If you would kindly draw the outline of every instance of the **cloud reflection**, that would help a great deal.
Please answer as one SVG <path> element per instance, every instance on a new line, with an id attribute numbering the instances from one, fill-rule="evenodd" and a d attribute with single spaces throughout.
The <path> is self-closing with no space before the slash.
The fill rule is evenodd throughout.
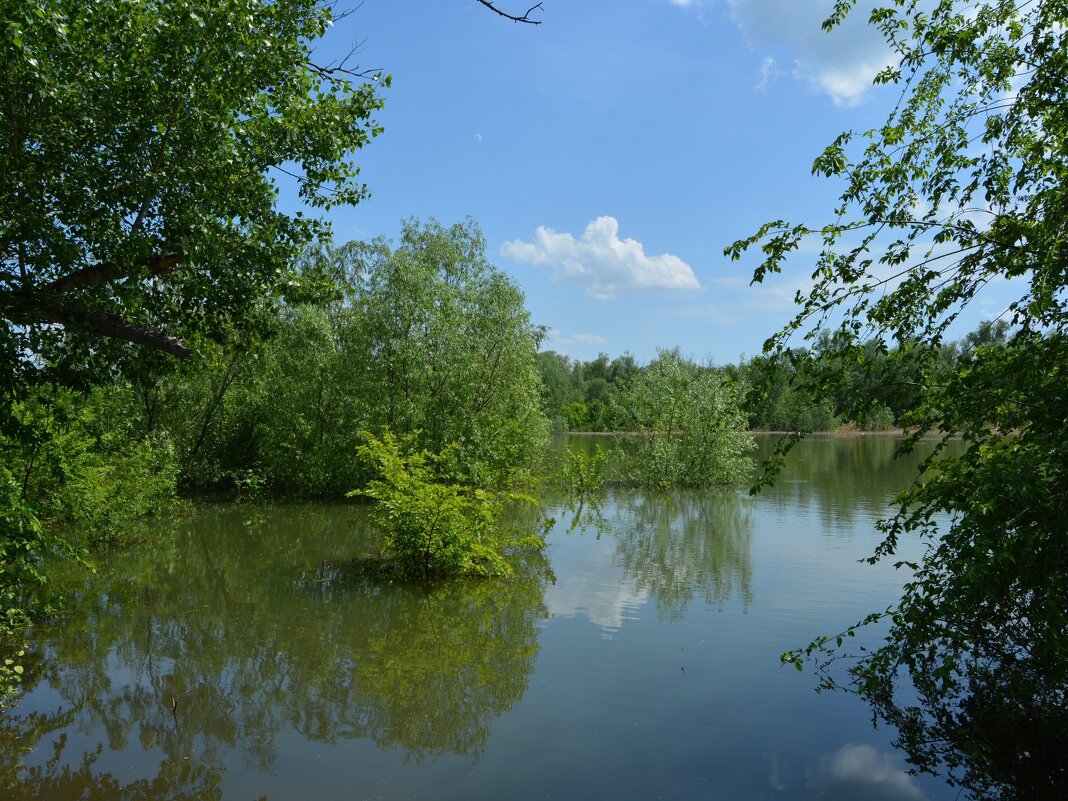
<path id="1" fill-rule="evenodd" d="M 851 801 L 862 798 L 866 801 L 925 801 L 926 795 L 915 785 L 913 777 L 899 766 L 899 762 L 893 755 L 881 752 L 868 745 L 847 744 L 825 760 L 821 772 L 810 781 L 811 798 Z"/>

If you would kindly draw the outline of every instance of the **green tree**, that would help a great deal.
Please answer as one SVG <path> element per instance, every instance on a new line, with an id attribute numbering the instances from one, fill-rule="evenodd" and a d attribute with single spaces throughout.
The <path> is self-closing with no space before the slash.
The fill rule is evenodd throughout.
<path id="1" fill-rule="evenodd" d="M 766 257 L 754 272 L 756 282 L 779 270 L 806 237 L 823 241 L 812 287 L 793 321 L 766 345 L 774 354 L 798 331 L 813 339 L 826 329 L 837 329 L 824 359 L 809 363 L 806 381 L 825 397 L 841 390 L 845 364 L 869 361 L 864 343 L 892 341 L 913 360 L 918 393 L 915 407 L 903 420 L 915 430 L 905 449 L 926 433 L 959 432 L 966 446 L 960 457 L 931 458 L 920 467 L 925 479 L 901 495 L 896 513 L 881 525 L 885 538 L 875 558 L 892 558 L 901 536 L 923 536 L 931 545 L 906 584 L 900 602 L 886 614 L 890 629 L 880 649 L 859 655 L 850 672 L 854 687 L 871 701 L 879 715 L 898 726 L 900 742 L 920 770 L 946 769 L 976 797 L 1063 798 L 1068 791 L 1064 754 L 1068 749 L 1068 553 L 1063 522 L 1068 511 L 1068 399 L 1065 289 L 1068 206 L 1068 9 L 1063 2 L 976 2 L 900 0 L 871 14 L 898 59 L 875 80 L 901 86 L 901 97 L 883 126 L 864 133 L 860 147 L 851 131 L 840 136 L 814 163 L 813 172 L 840 179 L 845 185 L 834 224 L 819 227 L 772 222 L 726 251 L 736 257 L 758 241 Z M 1004 346 L 980 337 L 949 371 L 939 354 L 947 328 L 989 283 L 1012 278 L 1020 293 L 1004 310 L 1015 332 Z M 787 659 L 842 655 L 840 638 L 820 639 Z M 854 3 L 841 0 L 825 27 L 837 25 Z M 906 677 L 918 693 L 917 703 L 899 689 Z"/>
<path id="2" fill-rule="evenodd" d="M 232 337 L 228 345 L 205 347 L 200 358 L 183 364 L 162 386 L 163 402 L 158 424 L 173 433 L 187 486 L 228 490 L 258 484 L 274 495 L 338 497 L 371 478 L 365 464 L 355 457 L 361 430 L 418 436 L 419 448 L 437 452 L 449 448 L 453 473 L 467 483 L 494 485 L 526 483 L 544 458 L 548 424 L 540 404 L 541 385 L 535 351 L 536 335 L 517 287 L 484 259 L 482 235 L 472 221 L 447 228 L 410 222 L 397 248 L 384 241 L 318 248 L 304 255 L 298 269 L 339 287 L 336 296 L 313 303 L 269 307 L 261 338 Z"/>
<path id="3" fill-rule="evenodd" d="M 279 181 L 296 181 L 301 199 L 316 210 L 360 200 L 366 194 L 351 154 L 380 131 L 371 116 L 381 105 L 378 75 L 364 76 L 342 64 L 325 67 L 313 62 L 313 44 L 331 24 L 332 4 L 311 0 L 265 3 L 258 0 L 37 1 L 15 0 L 5 4 L 0 77 L 0 125 L 6 138 L 0 156 L 0 280 L 0 386 L 10 390 L 41 364 L 37 355 L 77 355 L 81 364 L 104 365 L 120 350 L 108 342 L 135 343 L 182 357 L 195 337 L 216 335 L 222 322 L 241 318 L 263 297 L 301 289 L 290 263 L 312 238 L 327 233 L 326 224 L 313 216 L 281 213 L 277 203 Z"/>
<path id="4" fill-rule="evenodd" d="M 554 430 L 563 430 L 567 429 L 566 410 L 569 402 L 573 401 L 575 396 L 570 379 L 570 361 L 567 356 L 551 351 L 541 351 L 537 356 L 542 385 L 542 399 L 543 409 Z"/>
<path id="5" fill-rule="evenodd" d="M 536 354 L 538 332 L 531 323 L 521 290 L 485 258 L 485 240 L 476 223 L 470 219 L 447 228 L 436 222 L 407 221 L 396 247 L 381 239 L 360 249 L 352 271 L 361 281 L 347 295 L 351 313 L 344 331 L 345 353 L 343 370 L 349 374 L 370 412 L 366 427 L 376 433 L 419 434 L 419 447 L 437 453 L 451 446 L 452 472 L 462 483 L 489 484 L 527 483 L 544 458 L 549 426 L 540 404 L 541 385 Z"/>
<path id="6" fill-rule="evenodd" d="M 701 367 L 682 358 L 677 351 L 660 351 L 658 358 L 646 368 L 618 401 L 625 430 L 634 433 L 621 441 L 622 473 L 627 479 L 647 486 L 662 486 L 728 484 L 747 479 L 752 464 L 745 454 L 754 447 L 752 437 L 745 433 L 745 417 L 741 410 L 742 386 L 725 381 L 717 370 Z"/>

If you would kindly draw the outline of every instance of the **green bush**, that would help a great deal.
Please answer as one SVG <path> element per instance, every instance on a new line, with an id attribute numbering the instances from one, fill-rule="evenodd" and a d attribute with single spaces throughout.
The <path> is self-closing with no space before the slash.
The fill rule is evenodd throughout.
<path id="1" fill-rule="evenodd" d="M 621 440 L 622 476 L 637 484 L 655 487 L 700 486 L 735 483 L 749 479 L 753 464 L 746 454 L 755 447 L 752 437 L 745 432 L 746 419 L 741 409 L 742 387 L 714 370 L 702 367 L 682 358 L 677 351 L 661 351 L 658 357 L 620 397 L 619 406 L 625 416 L 625 429 L 636 433 Z"/>
<path id="2" fill-rule="evenodd" d="M 557 474 L 556 479 L 558 483 L 571 492 L 583 495 L 602 490 L 606 479 L 606 467 L 609 456 L 598 444 L 591 455 L 572 449 L 567 451 L 564 462 Z"/>
<path id="3" fill-rule="evenodd" d="M 166 437 L 142 438 L 132 428 L 128 388 L 121 386 L 99 388 L 87 394 L 42 385 L 11 408 L 17 434 L 0 438 L 0 455 L 17 479 L 20 502 L 27 504 L 42 521 L 53 524 L 69 523 L 85 529 L 94 545 L 110 542 L 122 537 L 135 519 L 162 512 L 175 501 L 176 461 L 170 441 Z"/>
<path id="4" fill-rule="evenodd" d="M 533 534 L 523 535 L 501 525 L 501 516 L 505 503 L 522 498 L 512 493 L 498 493 L 456 483 L 448 473 L 449 449 L 437 454 L 413 449 L 414 436 L 399 441 L 389 432 L 380 439 L 365 432 L 366 443 L 358 449 L 358 454 L 373 466 L 376 476 L 366 488 L 349 493 L 375 499 L 372 517 L 385 533 L 381 565 L 408 577 L 427 579 L 438 577 L 507 575 L 512 571 L 505 557 L 512 547 L 543 547 L 543 541 Z"/>

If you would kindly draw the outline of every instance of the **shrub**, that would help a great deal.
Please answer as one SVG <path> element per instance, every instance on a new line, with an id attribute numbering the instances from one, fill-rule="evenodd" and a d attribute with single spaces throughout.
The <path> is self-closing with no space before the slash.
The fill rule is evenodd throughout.
<path id="1" fill-rule="evenodd" d="M 563 487 L 572 492 L 583 495 L 601 490 L 604 486 L 606 478 L 606 466 L 608 459 L 608 455 L 598 444 L 591 455 L 572 449 L 567 451 L 564 462 L 557 475 L 557 480 Z"/>
<path id="2" fill-rule="evenodd" d="M 364 431 L 366 443 L 358 448 L 358 455 L 372 465 L 376 475 L 366 488 L 349 493 L 375 499 L 372 518 L 385 532 L 381 563 L 384 569 L 392 569 L 408 577 L 418 577 L 426 580 L 436 577 L 508 575 L 511 569 L 505 557 L 510 548 L 519 546 L 542 547 L 544 542 L 534 534 L 522 535 L 501 526 L 500 519 L 505 503 L 515 500 L 531 500 L 512 493 L 493 492 L 455 482 L 446 467 L 450 459 L 450 447 L 437 454 L 412 449 L 416 434 L 400 441 L 388 432 L 380 439 Z"/>

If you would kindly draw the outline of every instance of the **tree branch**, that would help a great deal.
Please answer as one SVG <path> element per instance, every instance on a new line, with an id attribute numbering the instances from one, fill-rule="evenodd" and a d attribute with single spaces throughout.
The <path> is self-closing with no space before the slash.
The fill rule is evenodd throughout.
<path id="1" fill-rule="evenodd" d="M 509 14 L 496 7 L 494 3 L 489 0 L 479 0 L 477 1 L 499 15 L 515 22 L 536 25 L 541 24 L 541 21 L 531 19 L 529 15 L 536 10 L 542 9 L 542 3 L 538 3 L 527 10 L 522 16 L 517 16 Z"/>
<path id="2" fill-rule="evenodd" d="M 102 263 L 91 265 L 66 276 L 61 277 L 42 287 L 42 291 L 58 295 L 88 285 L 110 282 L 131 276 L 140 269 L 144 269 L 147 275 L 155 276 L 172 270 L 181 263 L 182 257 L 177 254 L 169 254 L 148 259 L 129 267 L 122 268 L 110 263 Z"/>
<path id="3" fill-rule="evenodd" d="M 79 329 L 98 335 L 137 344 L 168 353 L 179 358 L 186 358 L 192 354 L 192 350 L 177 338 L 162 332 L 150 330 L 127 324 L 105 315 L 61 308 L 39 309 L 35 316 L 39 322 L 49 322 Z"/>

